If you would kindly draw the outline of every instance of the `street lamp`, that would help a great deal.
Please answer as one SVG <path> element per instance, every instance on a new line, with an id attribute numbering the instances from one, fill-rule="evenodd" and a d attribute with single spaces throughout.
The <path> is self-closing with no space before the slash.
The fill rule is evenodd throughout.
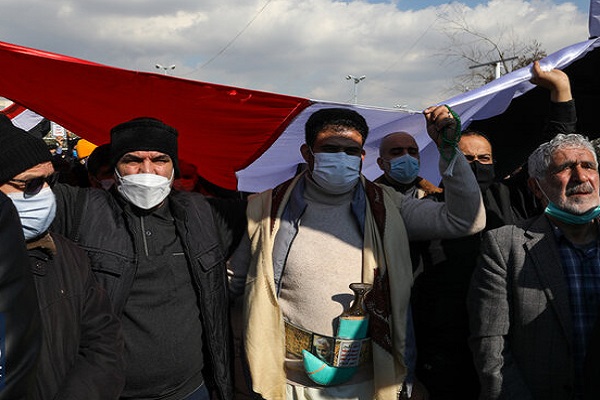
<path id="1" fill-rule="evenodd" d="M 354 91 L 353 100 L 354 104 L 357 104 L 357 87 L 358 83 L 366 78 L 365 74 L 359 77 L 356 77 L 352 75 L 347 75 L 346 78 L 348 80 L 353 80 L 354 86 Z"/>
<path id="2" fill-rule="evenodd" d="M 167 71 L 175 69 L 175 65 L 165 66 L 164 66 L 160 64 L 156 64 L 155 67 L 158 69 L 163 69 L 165 75 L 168 75 Z"/>

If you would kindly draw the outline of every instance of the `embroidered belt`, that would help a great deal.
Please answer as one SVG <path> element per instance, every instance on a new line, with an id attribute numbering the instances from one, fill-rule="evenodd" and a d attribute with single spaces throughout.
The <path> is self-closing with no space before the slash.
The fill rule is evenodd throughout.
<path id="1" fill-rule="evenodd" d="M 304 329 L 285 320 L 285 335 L 286 351 L 302 359 L 302 351 L 306 350 L 330 365 L 336 367 L 355 367 L 371 361 L 372 357 L 371 338 L 355 339 L 355 340 L 329 336 L 318 334 Z"/>

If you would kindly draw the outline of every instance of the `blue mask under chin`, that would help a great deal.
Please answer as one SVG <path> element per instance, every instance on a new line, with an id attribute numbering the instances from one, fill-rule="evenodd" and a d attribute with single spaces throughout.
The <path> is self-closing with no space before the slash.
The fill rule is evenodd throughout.
<path id="1" fill-rule="evenodd" d="M 544 212 L 548 215 L 556 219 L 565 223 L 579 225 L 588 223 L 596 218 L 600 215 L 600 205 L 595 207 L 583 214 L 579 215 L 573 214 L 559 208 L 553 203 L 549 202 Z"/>

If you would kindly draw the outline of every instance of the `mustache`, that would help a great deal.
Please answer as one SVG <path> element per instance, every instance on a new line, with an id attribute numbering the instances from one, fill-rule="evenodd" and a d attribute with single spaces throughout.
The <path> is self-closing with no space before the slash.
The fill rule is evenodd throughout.
<path id="1" fill-rule="evenodd" d="M 566 196 L 568 196 L 576 194 L 589 194 L 593 192 L 594 190 L 593 186 L 589 182 L 585 182 L 573 186 L 566 189 L 565 192 Z"/>

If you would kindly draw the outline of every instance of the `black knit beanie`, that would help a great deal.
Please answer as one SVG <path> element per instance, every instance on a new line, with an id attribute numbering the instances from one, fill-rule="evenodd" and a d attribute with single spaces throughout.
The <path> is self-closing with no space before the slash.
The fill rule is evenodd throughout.
<path id="1" fill-rule="evenodd" d="M 104 165 L 110 165 L 110 144 L 106 143 L 96 147 L 88 157 L 86 163 L 89 174 L 96 177 Z"/>
<path id="2" fill-rule="evenodd" d="M 51 161 L 51 154 L 44 140 L 37 138 L 23 130 L 13 125 L 10 119 L 3 114 L 0 114 L 0 184 L 4 184 L 22 172 L 44 162 Z"/>
<path id="3" fill-rule="evenodd" d="M 169 155 L 173 162 L 176 179 L 179 175 L 178 158 L 177 130 L 159 120 L 152 118 L 144 117 L 135 119 L 119 124 L 111 129 L 110 156 L 111 167 L 115 167 L 120 158 L 127 153 L 137 151 L 157 151 Z"/>

